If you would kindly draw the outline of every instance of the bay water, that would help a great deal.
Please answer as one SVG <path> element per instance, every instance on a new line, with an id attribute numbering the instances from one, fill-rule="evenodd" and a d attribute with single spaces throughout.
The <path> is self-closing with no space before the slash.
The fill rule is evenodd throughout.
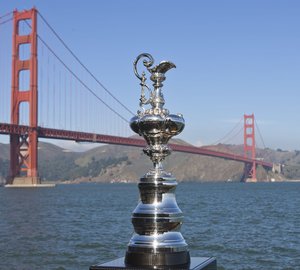
<path id="1" fill-rule="evenodd" d="M 16 269 L 20 270 L 47 269 L 61 270 L 66 269 L 79 270 L 89 269 L 90 265 L 109 261 L 125 255 L 126 247 L 133 231 L 130 219 L 131 213 L 137 204 L 138 198 L 137 184 L 92 184 L 58 185 L 54 188 L 0 188 L 0 269 Z M 196 183 L 179 183 L 176 193 L 177 202 L 185 216 L 181 232 L 189 245 L 191 255 L 197 257 L 217 257 L 218 269 L 239 270 L 265 269 L 272 270 L 300 270 L 300 183 Z"/>

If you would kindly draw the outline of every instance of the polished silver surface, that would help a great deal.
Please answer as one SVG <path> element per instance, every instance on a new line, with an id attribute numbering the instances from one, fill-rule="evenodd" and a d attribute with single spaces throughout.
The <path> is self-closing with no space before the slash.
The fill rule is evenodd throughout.
<path id="1" fill-rule="evenodd" d="M 138 56 L 134 63 L 134 70 L 135 74 L 140 81 L 141 88 L 140 105 L 140 109 L 137 113 L 130 121 L 130 126 L 132 130 L 141 136 L 146 140 L 148 146 L 143 150 L 146 155 L 149 156 L 153 164 L 153 168 L 144 175 L 140 180 L 139 184 L 140 200 L 132 215 L 132 222 L 135 232 L 129 242 L 125 260 L 126 264 L 132 266 L 152 267 L 154 268 L 166 266 L 176 268 L 180 267 L 184 268 L 188 268 L 190 262 L 190 258 L 187 244 L 180 232 L 180 230 L 183 220 L 183 215 L 177 204 L 175 196 L 175 191 L 177 184 L 176 180 L 171 173 L 165 171 L 162 162 L 172 152 L 167 143 L 172 137 L 181 133 L 185 126 L 184 117 L 180 114 L 170 114 L 168 110 L 164 108 L 165 102 L 162 90 L 162 82 L 166 79 L 165 74 L 168 70 L 176 67 L 172 62 L 164 61 L 153 67 L 154 61 L 153 57 L 149 54 L 144 53 Z M 138 73 L 138 66 L 141 59 L 143 59 L 143 66 L 147 69 L 150 74 L 150 79 L 153 83 L 153 89 L 146 84 L 146 72 Z M 145 90 L 148 92 L 147 96 Z"/>

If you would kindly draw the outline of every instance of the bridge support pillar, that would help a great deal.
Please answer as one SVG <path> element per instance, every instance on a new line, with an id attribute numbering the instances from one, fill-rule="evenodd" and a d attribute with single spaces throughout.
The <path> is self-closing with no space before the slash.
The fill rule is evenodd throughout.
<path id="1" fill-rule="evenodd" d="M 10 177 L 8 183 L 12 185 L 19 183 L 26 185 L 35 185 L 41 183 L 38 174 L 38 150 L 37 152 L 38 142 L 37 130 L 38 122 L 38 103 L 37 66 L 37 11 L 35 8 L 19 12 L 16 9 L 13 14 L 13 30 L 12 63 L 11 107 L 11 124 L 20 125 L 20 107 L 21 103 L 28 103 L 28 117 L 23 119 L 27 119 L 30 127 L 28 133 L 20 135 L 10 135 Z M 23 45 L 30 47 L 30 55 L 28 59 L 21 59 L 20 54 L 20 50 Z M 29 34 L 22 33 L 20 27 L 21 23 L 26 24 L 31 30 Z M 20 85 L 20 80 L 29 85 L 28 88 L 22 89 L 25 86 Z"/>
<path id="2" fill-rule="evenodd" d="M 252 163 L 249 163 L 245 164 L 244 175 L 243 181 L 246 182 L 255 182 L 257 181 L 256 172 L 256 158 L 255 137 L 255 125 L 254 114 L 250 115 L 244 115 L 244 156 L 252 159 Z"/>
<path id="3" fill-rule="evenodd" d="M 242 181 L 243 182 L 257 182 L 256 173 L 256 163 L 254 162 L 252 163 L 246 163 L 244 167 L 244 175 Z"/>
<path id="4" fill-rule="evenodd" d="M 278 164 L 273 163 L 272 172 L 275 173 L 281 174 L 282 172 L 282 165 L 278 163 Z"/>

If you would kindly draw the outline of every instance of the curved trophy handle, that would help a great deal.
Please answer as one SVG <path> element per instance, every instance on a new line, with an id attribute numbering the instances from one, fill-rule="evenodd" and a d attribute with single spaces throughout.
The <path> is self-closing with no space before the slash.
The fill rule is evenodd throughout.
<path id="1" fill-rule="evenodd" d="M 137 78 L 141 81 L 140 86 L 141 84 L 141 92 L 140 103 L 140 107 L 144 110 L 143 104 L 144 105 L 145 105 L 149 104 L 151 100 L 152 92 L 151 90 L 146 83 L 146 73 L 143 71 L 141 75 L 138 73 L 137 69 L 137 65 L 140 59 L 142 58 L 146 58 L 149 60 L 144 59 L 143 61 L 143 65 L 147 68 L 148 72 L 150 68 L 153 65 L 154 61 L 153 57 L 149 54 L 147 53 L 143 53 L 139 55 L 134 62 L 134 72 Z M 147 99 L 145 95 L 145 88 L 149 91 L 150 95 L 151 96 Z"/>
<path id="2" fill-rule="evenodd" d="M 142 76 L 138 73 L 137 68 L 137 64 L 141 58 L 147 58 L 149 59 L 148 61 L 145 59 L 143 61 L 144 66 L 149 70 L 149 68 L 153 65 L 154 61 L 153 57 L 149 54 L 147 53 L 143 53 L 139 55 L 134 62 L 134 72 L 137 78 L 142 81 L 144 76 Z"/>

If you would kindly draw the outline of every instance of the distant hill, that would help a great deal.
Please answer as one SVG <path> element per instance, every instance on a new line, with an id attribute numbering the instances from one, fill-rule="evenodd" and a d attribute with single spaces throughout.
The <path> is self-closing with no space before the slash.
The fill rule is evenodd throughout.
<path id="1" fill-rule="evenodd" d="M 41 180 L 56 181 L 72 181 L 76 182 L 89 181 L 105 182 L 118 181 L 136 182 L 145 173 L 151 168 L 152 164 L 147 156 L 144 155 L 141 148 L 123 146 L 109 145 L 100 146 L 85 152 L 71 152 L 49 143 L 39 142 L 39 169 Z M 172 172 L 178 181 L 224 181 L 228 179 L 235 181 L 239 181 L 243 175 L 243 163 L 216 158 L 176 152 L 173 152 L 171 156 L 167 158 L 164 164 L 166 170 Z M 257 172 L 258 180 L 264 180 L 272 178 L 283 179 L 300 179 L 300 151 L 292 151 L 272 150 L 272 149 L 257 149 L 257 156 L 268 161 L 285 164 L 282 175 L 274 175 L 270 172 L 266 172 L 263 168 L 258 167 Z M 7 175 L 9 163 L 9 145 L 0 144 L 0 184 Z M 208 148 L 221 151 L 243 154 L 243 146 L 239 145 L 226 145 L 220 144 Z M 177 143 L 187 144 L 186 142 L 176 140 Z"/>

